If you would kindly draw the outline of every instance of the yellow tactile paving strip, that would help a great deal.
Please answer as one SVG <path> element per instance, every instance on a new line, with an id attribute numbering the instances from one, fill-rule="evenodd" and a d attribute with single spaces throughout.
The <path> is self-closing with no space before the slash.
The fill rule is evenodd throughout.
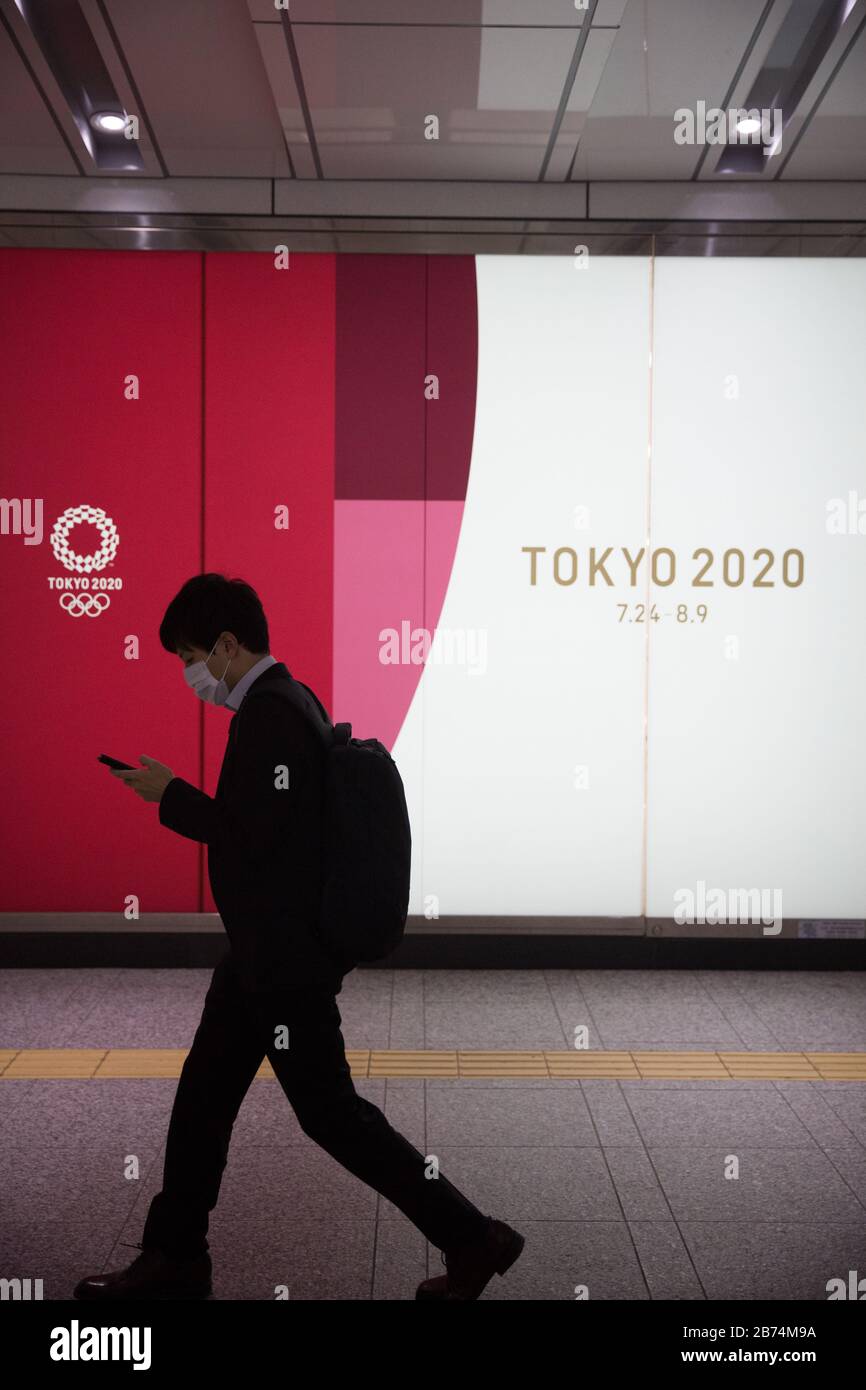
<path id="1" fill-rule="evenodd" d="M 402 1078 L 480 1078 L 571 1079 L 592 1078 L 625 1079 L 710 1079 L 866 1081 L 866 1053 L 799 1052 L 535 1051 L 435 1051 L 347 1050 L 346 1054 L 354 1079 Z M 0 1049 L 0 1079 L 45 1079 L 86 1078 L 123 1079 L 178 1078 L 187 1053 L 186 1049 Z M 263 1062 L 257 1078 L 275 1078 L 269 1062 Z"/>

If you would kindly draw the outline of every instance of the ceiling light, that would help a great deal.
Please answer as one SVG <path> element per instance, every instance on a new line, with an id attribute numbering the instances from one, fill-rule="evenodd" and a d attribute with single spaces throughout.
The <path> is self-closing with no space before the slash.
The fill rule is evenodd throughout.
<path id="1" fill-rule="evenodd" d="M 751 134 L 761 130 L 761 120 L 750 117 L 746 117 L 739 120 L 736 127 L 738 131 L 744 134 Z"/>
<path id="2" fill-rule="evenodd" d="M 101 111 L 92 113 L 90 120 L 91 124 L 98 130 L 108 133 L 115 133 L 124 130 L 127 121 L 123 114 L 111 111 Z"/>

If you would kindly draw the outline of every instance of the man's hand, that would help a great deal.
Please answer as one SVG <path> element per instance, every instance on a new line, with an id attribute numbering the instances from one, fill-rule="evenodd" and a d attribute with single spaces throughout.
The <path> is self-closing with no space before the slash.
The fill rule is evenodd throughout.
<path id="1" fill-rule="evenodd" d="M 168 783 L 174 778 L 172 769 L 143 754 L 139 760 L 146 767 L 141 770 L 123 770 L 111 769 L 112 775 L 122 780 L 146 802 L 159 802 Z"/>

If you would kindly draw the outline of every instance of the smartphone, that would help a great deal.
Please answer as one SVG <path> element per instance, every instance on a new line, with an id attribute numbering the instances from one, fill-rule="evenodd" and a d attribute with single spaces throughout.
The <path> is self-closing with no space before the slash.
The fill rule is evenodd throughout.
<path id="1" fill-rule="evenodd" d="M 118 770 L 140 770 L 129 764 L 120 761 L 105 754 L 99 754 L 98 760 L 113 769 Z"/>

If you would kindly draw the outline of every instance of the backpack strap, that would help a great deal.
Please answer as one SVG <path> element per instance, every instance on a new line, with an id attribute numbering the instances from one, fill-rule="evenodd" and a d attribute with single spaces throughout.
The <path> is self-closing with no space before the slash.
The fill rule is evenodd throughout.
<path id="1" fill-rule="evenodd" d="M 289 672 L 294 687 L 299 687 L 315 703 L 321 719 L 326 727 L 329 737 L 329 746 L 347 744 L 351 737 L 351 723 L 345 723 L 333 724 L 327 711 L 312 689 L 292 676 Z M 304 712 L 310 712 L 308 703 Z"/>
<path id="2" fill-rule="evenodd" d="M 289 686 L 282 682 L 278 685 L 270 683 L 260 687 L 261 693 L 277 693 L 299 711 L 318 732 L 325 746 L 329 749 L 338 744 L 347 744 L 351 735 L 351 724 L 345 723 L 333 725 L 325 707 L 310 688 L 292 676 L 291 672 L 287 670 L 290 680 Z M 255 693 L 256 688 L 255 683 L 248 693 L 246 699 Z"/>

